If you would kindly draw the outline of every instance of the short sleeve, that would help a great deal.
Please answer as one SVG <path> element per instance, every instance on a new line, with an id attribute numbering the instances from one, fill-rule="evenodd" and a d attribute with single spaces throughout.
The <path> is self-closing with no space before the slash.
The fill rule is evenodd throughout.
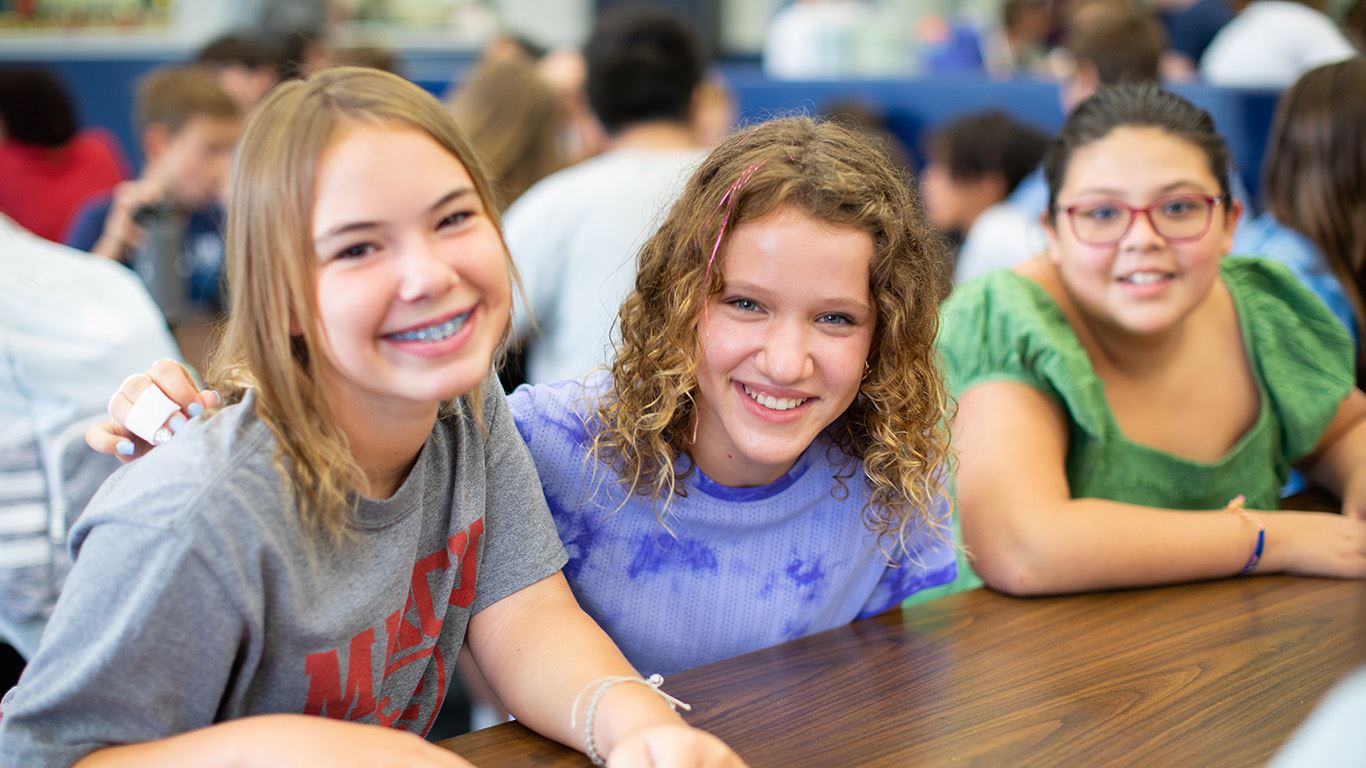
<path id="1" fill-rule="evenodd" d="M 941 524 L 934 529 L 918 528 L 909 538 L 906 550 L 898 550 L 894 562 L 888 564 L 873 592 L 859 613 L 860 619 L 876 615 L 900 604 L 906 599 L 922 591 L 954 582 L 958 572 L 955 540 L 949 502 L 943 498 L 937 498 L 935 517 Z"/>
<path id="2" fill-rule="evenodd" d="M 245 627 L 225 588 L 187 543 L 163 529 L 111 521 L 93 527 L 83 539 L 74 568 L 41 642 L 18 687 L 11 689 L 0 704 L 0 765 L 29 767 L 68 766 L 92 752 L 108 746 L 156 740 L 212 724 L 238 658 Z"/>
<path id="3" fill-rule="evenodd" d="M 483 393 L 485 418 L 488 430 L 485 458 L 486 494 L 484 541 L 473 609 L 475 613 L 505 597 L 552 575 L 562 569 L 568 558 L 554 526 L 531 455 L 516 428 L 506 398 L 495 376 L 485 381 Z"/>
<path id="4" fill-rule="evenodd" d="M 1281 451 L 1289 463 L 1313 451 L 1343 401 L 1354 387 L 1353 343 L 1345 328 L 1319 298 L 1299 282 L 1287 267 L 1268 258 L 1226 258 L 1221 265 L 1222 275 L 1236 303 L 1239 317 L 1271 410 L 1281 428 Z"/>
<path id="5" fill-rule="evenodd" d="M 1053 299 L 1041 288 L 1028 279 L 1011 271 L 994 272 L 957 288 L 943 305 L 938 343 L 950 392 L 958 398 L 978 384 L 999 380 L 1015 381 L 1031 386 L 1065 406 L 1073 422 L 1090 434 L 1100 434 L 1105 425 L 1107 409 L 1103 388 L 1075 334 Z"/>

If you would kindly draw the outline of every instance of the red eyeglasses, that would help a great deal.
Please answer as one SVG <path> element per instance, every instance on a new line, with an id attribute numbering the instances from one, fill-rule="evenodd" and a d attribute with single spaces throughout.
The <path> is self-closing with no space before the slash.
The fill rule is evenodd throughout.
<path id="1" fill-rule="evenodd" d="M 1146 207 L 1132 207 L 1121 201 L 1109 199 L 1083 202 L 1057 208 L 1067 216 L 1076 239 L 1093 246 L 1111 246 L 1117 244 L 1126 235 L 1138 214 L 1145 215 L 1153 229 L 1168 242 L 1185 242 L 1199 239 L 1209 231 L 1214 209 L 1225 202 L 1226 197 L 1186 193 L 1161 197 Z"/>

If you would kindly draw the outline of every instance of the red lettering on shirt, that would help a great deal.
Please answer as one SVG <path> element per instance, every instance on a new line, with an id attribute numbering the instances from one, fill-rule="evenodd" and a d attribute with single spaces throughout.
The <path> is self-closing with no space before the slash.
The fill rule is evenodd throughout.
<path id="1" fill-rule="evenodd" d="M 372 681 L 371 651 L 375 640 L 375 628 L 368 628 L 352 638 L 349 645 L 346 686 L 342 688 L 337 649 L 307 655 L 305 659 L 305 671 L 309 678 L 309 685 L 305 713 L 346 720 L 358 720 L 372 713 L 375 708 Z"/>
<path id="2" fill-rule="evenodd" d="M 347 663 L 343 679 L 339 648 L 307 654 L 303 666 L 309 682 L 304 713 L 351 721 L 368 720 L 390 727 L 400 727 L 426 734 L 446 693 L 447 673 L 442 652 L 437 644 L 445 618 L 444 605 L 439 615 L 432 592 L 433 578 L 438 584 L 452 567 L 460 568 L 446 605 L 467 608 L 473 604 L 478 567 L 478 545 L 485 527 L 482 518 L 473 522 L 468 529 L 451 536 L 443 549 L 418 559 L 414 564 L 409 592 L 403 608 L 387 616 L 381 625 L 365 629 L 352 637 L 347 645 Z M 376 703 L 375 692 L 383 692 L 385 681 L 401 668 L 431 659 L 411 694 L 397 704 L 386 694 Z M 382 646 L 384 655 L 377 670 L 373 662 L 372 654 Z M 428 678 L 435 684 L 435 696 L 427 696 Z M 377 629 L 383 632 L 383 638 L 377 637 Z"/>

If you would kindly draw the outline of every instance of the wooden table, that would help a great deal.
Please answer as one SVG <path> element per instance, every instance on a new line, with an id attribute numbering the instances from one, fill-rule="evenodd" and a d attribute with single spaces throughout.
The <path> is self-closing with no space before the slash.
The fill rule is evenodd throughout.
<path id="1" fill-rule="evenodd" d="M 1015 599 L 984 590 L 960 594 L 683 673 L 666 680 L 666 690 L 695 706 L 687 720 L 724 738 L 753 766 L 1073 765 L 1218 766 L 1262 765 L 1272 756 L 1330 686 L 1364 661 L 1362 629 L 1366 626 L 1366 583 L 1267 576 L 1174 587 L 1054 598 Z M 480 766 L 583 766 L 586 759 L 512 722 L 442 742 Z"/>

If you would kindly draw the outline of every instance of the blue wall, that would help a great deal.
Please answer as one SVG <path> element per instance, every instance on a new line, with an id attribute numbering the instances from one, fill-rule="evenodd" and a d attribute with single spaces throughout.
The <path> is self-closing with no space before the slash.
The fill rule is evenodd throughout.
<path id="1" fill-rule="evenodd" d="M 721 69 L 737 97 L 742 122 L 753 122 L 777 115 L 816 114 L 831 101 L 855 99 L 883 109 L 894 132 L 918 155 L 925 129 L 965 112 L 994 108 L 1004 109 L 1052 134 L 1061 126 L 1062 116 L 1055 84 L 1043 81 L 1021 80 L 1004 82 L 972 77 L 938 77 L 934 79 L 863 81 L 779 82 L 768 80 L 753 63 L 723 65 Z M 130 110 L 135 83 L 142 74 L 159 65 L 181 61 L 181 57 L 150 55 L 146 57 L 59 59 L 45 61 L 69 87 L 85 125 L 100 125 L 114 132 L 135 165 L 141 160 L 133 133 Z M 1279 93 L 1275 91 L 1184 85 L 1174 89 L 1211 113 L 1228 143 L 1235 162 L 1255 201 L 1266 140 Z M 461 78 L 472 62 L 470 54 L 410 54 L 403 57 L 404 73 L 439 96 L 453 79 Z"/>

